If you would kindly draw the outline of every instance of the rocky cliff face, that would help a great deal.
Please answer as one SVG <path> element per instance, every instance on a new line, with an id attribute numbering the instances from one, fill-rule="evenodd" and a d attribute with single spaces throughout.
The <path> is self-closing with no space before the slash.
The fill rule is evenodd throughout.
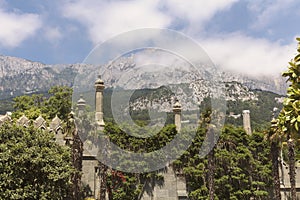
<path id="1" fill-rule="evenodd" d="M 74 79 L 82 75 L 82 82 L 93 84 L 98 71 L 103 72 L 102 75 L 107 87 L 114 86 L 117 82 L 125 87 L 125 89 L 135 89 L 128 86 L 132 87 L 137 83 L 142 84 L 138 87 L 145 88 L 147 87 L 154 88 L 160 87 L 167 79 L 173 90 L 180 94 L 183 101 L 193 96 L 194 101 L 200 101 L 208 95 L 211 87 L 207 72 L 217 75 L 226 87 L 226 99 L 233 100 L 238 98 L 246 100 L 256 98 L 254 94 L 248 89 L 258 89 L 270 91 L 284 95 L 286 86 L 284 79 L 269 77 L 271 78 L 256 79 L 220 71 L 215 69 L 211 72 L 209 66 L 206 66 L 206 71 L 201 72 L 201 78 L 191 70 L 186 70 L 189 66 L 184 66 L 174 63 L 173 71 L 167 69 L 165 74 L 157 68 L 152 66 L 145 70 L 136 70 L 134 57 L 123 58 L 119 62 L 111 63 L 107 65 L 98 66 L 83 64 L 48 65 L 19 58 L 4 56 L 0 56 L 0 95 L 2 99 L 24 94 L 29 94 L 35 92 L 42 92 L 47 91 L 52 85 L 62 85 L 73 86 Z M 124 79 L 124 74 L 132 75 L 132 77 L 128 76 Z M 160 104 L 165 100 L 161 99 L 157 102 Z M 154 77 L 159 73 L 160 77 Z M 192 80 L 188 84 L 186 80 Z"/>
<path id="2" fill-rule="evenodd" d="M 219 91 L 215 88 L 211 88 L 211 82 L 204 80 L 198 80 L 194 82 L 175 85 L 171 85 L 167 87 L 161 87 L 157 89 L 149 91 L 135 98 L 131 99 L 129 106 L 132 110 L 144 110 L 149 108 L 163 112 L 169 112 L 172 108 L 176 97 L 180 102 L 183 102 L 182 107 L 183 110 L 197 110 L 200 103 L 207 97 L 218 97 L 222 96 L 226 101 L 235 101 L 239 100 L 243 101 L 254 100 L 258 100 L 258 96 L 252 91 L 247 87 L 237 82 L 227 82 L 223 84 L 224 88 L 224 91 Z"/>
<path id="3" fill-rule="evenodd" d="M 3 99 L 14 97 L 19 95 L 28 94 L 36 92 L 43 92 L 48 90 L 51 86 L 58 85 L 65 85 L 72 86 L 72 81 L 74 78 L 77 71 L 73 65 L 56 66 L 41 64 L 43 63 L 29 61 L 24 59 L 6 56 L 0 56 L 0 98 Z"/>

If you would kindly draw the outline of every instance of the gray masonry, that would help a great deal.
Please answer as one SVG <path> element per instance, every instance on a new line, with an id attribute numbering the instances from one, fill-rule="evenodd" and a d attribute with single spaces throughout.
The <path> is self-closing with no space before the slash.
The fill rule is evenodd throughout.
<path id="1" fill-rule="evenodd" d="M 141 200 L 183 200 L 187 199 L 186 181 L 183 174 L 174 172 L 172 166 L 165 167 L 167 168 L 160 173 L 164 176 L 164 181 L 162 185 L 155 186 L 151 194 L 144 192 L 140 199 Z M 96 159 L 95 148 L 92 144 L 87 141 L 84 144 L 84 148 L 82 164 L 82 181 L 90 193 L 89 194 L 96 199 L 97 194 L 99 193 L 100 183 L 98 172 L 99 161 Z M 31 123 L 37 128 L 48 131 L 53 133 L 57 142 L 61 145 L 66 145 L 68 137 L 66 133 L 63 132 L 62 125 L 63 122 L 57 116 L 50 121 L 48 127 L 45 119 L 41 115 L 36 119 L 32 121 L 28 119 L 24 114 L 16 122 L 19 126 L 28 127 Z M 283 161 L 281 155 L 279 167 L 280 181 L 282 200 L 289 200 L 290 193 L 289 168 L 287 164 Z M 300 198 L 300 164 L 298 161 L 296 164 L 296 182 L 297 198 Z M 0 126 L 6 122 L 12 122 L 11 113 L 8 113 L 4 115 L 0 115 Z M 83 103 L 82 98 L 77 104 Z"/>
<path id="2" fill-rule="evenodd" d="M 173 106 L 174 119 L 174 123 L 176 127 L 177 132 L 180 132 L 181 130 L 181 113 L 182 109 L 181 104 L 180 105 L 178 98 L 177 100 L 176 98 L 175 103 Z"/>
<path id="3" fill-rule="evenodd" d="M 164 182 L 162 186 L 158 186 L 154 187 L 154 189 L 152 195 L 150 195 L 145 192 L 141 200 L 182 200 L 187 199 L 186 184 L 185 177 L 181 174 L 176 174 L 171 166 L 168 166 L 162 173 L 164 178 Z"/>
<path id="4" fill-rule="evenodd" d="M 177 174 L 173 171 L 172 166 L 167 166 L 165 170 L 161 173 L 164 178 L 163 184 L 155 186 L 152 192 L 150 193 L 145 192 L 141 195 L 140 200 L 182 200 L 187 199 L 186 183 L 185 178 L 182 174 Z M 96 158 L 96 152 L 98 151 L 93 151 L 94 146 L 86 141 L 84 144 L 82 177 L 82 181 L 91 191 L 91 195 L 96 199 L 99 195 L 100 182 L 98 174 L 98 168 L 99 164 Z M 104 83 L 99 76 L 95 83 L 95 97 L 96 111 L 95 118 L 98 131 L 99 130 L 103 130 L 104 125 L 103 114 L 103 97 Z M 178 132 L 180 132 L 181 126 L 181 107 L 180 102 L 176 101 L 173 107 L 176 128 Z M 85 106 L 85 102 L 81 96 L 77 103 L 79 113 L 83 110 Z"/>
<path id="5" fill-rule="evenodd" d="M 290 198 L 290 188 L 291 188 L 290 184 L 289 169 L 288 164 L 281 160 L 279 171 L 280 177 L 281 198 L 283 200 L 289 200 Z M 296 185 L 297 199 L 300 200 L 300 164 L 297 160 L 296 165 Z"/>
<path id="6" fill-rule="evenodd" d="M 250 117 L 250 111 L 248 110 L 243 110 L 243 114 L 242 112 L 243 118 L 243 126 L 247 134 L 252 134 L 251 126 Z"/>
<path id="7" fill-rule="evenodd" d="M 161 173 L 163 175 L 164 179 L 163 183 L 154 187 L 153 191 L 150 193 L 144 192 L 140 199 L 141 200 L 183 200 L 187 199 L 186 180 L 182 173 L 178 173 L 174 172 L 172 166 L 168 165 Z M 96 199 L 98 195 L 100 186 L 99 174 L 98 173 L 99 161 L 96 159 L 97 149 L 90 141 L 83 141 L 84 147 L 82 166 L 82 181 L 89 194 Z M 66 145 L 66 144 L 70 138 L 67 134 L 63 132 L 62 126 L 62 122 L 57 116 L 50 121 L 48 127 L 46 121 L 41 115 L 33 121 L 29 120 L 24 114 L 15 122 L 20 126 L 28 127 L 31 122 L 36 128 L 53 132 L 56 140 L 61 145 Z M 103 113 L 103 98 L 104 82 L 99 78 L 95 83 L 95 96 L 96 110 L 95 117 L 97 126 L 102 130 L 104 126 Z M 289 200 L 289 193 L 290 185 L 288 171 L 289 173 L 288 165 L 282 161 L 280 165 L 280 177 L 282 200 Z M 177 100 L 173 107 L 174 117 L 174 123 L 176 126 L 178 132 L 180 132 L 181 126 L 181 111 L 182 107 Z M 251 134 L 250 114 L 250 110 L 243 110 L 243 122 L 244 128 L 248 134 Z M 298 198 L 300 199 L 300 166 L 298 162 L 296 164 L 296 186 Z M 79 117 L 82 114 L 85 108 L 85 101 L 82 96 L 81 96 L 77 103 Z M 10 118 L 11 113 L 7 113 L 6 115 L 0 115 L 0 126 L 5 122 L 13 120 Z"/>
<path id="8" fill-rule="evenodd" d="M 147 192 L 143 192 L 143 194 L 139 200 L 182 200 L 187 199 L 186 185 L 185 177 L 181 174 L 176 174 L 173 170 L 172 166 L 167 166 L 161 173 L 164 178 L 162 185 L 158 185 L 154 187 L 153 191 L 149 194 Z M 99 162 L 96 158 L 96 154 L 98 149 L 91 143 L 88 140 L 84 142 L 84 148 L 82 164 L 82 182 L 86 190 L 89 191 L 89 196 L 94 197 L 96 200 L 99 193 L 100 184 L 99 173 L 98 175 Z M 24 115 L 17 120 L 17 125 L 27 127 L 32 123 L 36 128 L 48 131 L 53 133 L 56 140 L 60 145 L 65 145 L 72 140 L 69 136 L 68 133 L 64 133 L 62 127 L 62 121 L 57 116 L 51 120 L 48 127 L 46 120 L 41 116 L 31 122 L 28 118 Z M 6 114 L 0 116 L 0 125 L 7 121 L 12 121 L 10 115 Z M 78 102 L 77 106 L 83 106 L 84 102 L 82 98 Z"/>
<path id="9" fill-rule="evenodd" d="M 105 125 L 103 117 L 103 93 L 105 86 L 104 87 L 104 82 L 101 78 L 101 76 L 99 76 L 95 83 L 95 90 L 96 88 L 95 97 L 95 107 L 96 109 L 95 118 L 97 126 L 98 129 L 103 130 Z"/>

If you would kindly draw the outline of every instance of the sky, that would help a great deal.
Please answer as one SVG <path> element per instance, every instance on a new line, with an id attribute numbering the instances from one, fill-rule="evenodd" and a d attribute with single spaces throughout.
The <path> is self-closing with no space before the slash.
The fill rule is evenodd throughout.
<path id="1" fill-rule="evenodd" d="M 295 56 L 297 45 L 295 38 L 299 36 L 300 0 L 183 0 L 44 0 L 28 0 L 24 1 L 14 0 L 0 0 L 0 54 L 10 56 L 19 57 L 48 64 L 69 64 L 82 62 L 89 53 L 96 45 L 124 32 L 142 28 L 163 28 L 175 30 L 186 35 L 196 41 L 205 51 L 216 65 L 230 71 L 234 70 L 249 75 L 271 75 L 278 74 L 286 69 L 289 61 Z"/>

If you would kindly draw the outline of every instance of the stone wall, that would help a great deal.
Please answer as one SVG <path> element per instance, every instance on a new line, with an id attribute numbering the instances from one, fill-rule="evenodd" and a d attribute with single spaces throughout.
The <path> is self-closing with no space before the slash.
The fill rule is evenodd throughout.
<path id="1" fill-rule="evenodd" d="M 280 175 L 280 182 L 281 194 L 282 200 L 289 200 L 290 194 L 290 184 L 289 169 L 288 164 L 284 162 L 281 162 L 280 167 L 279 173 Z M 296 186 L 297 196 L 297 200 L 300 200 L 300 164 L 298 161 L 296 164 Z"/>
<path id="2" fill-rule="evenodd" d="M 166 169 L 162 174 L 164 178 L 164 180 L 161 186 L 158 185 L 154 187 L 152 194 L 144 193 L 142 198 L 140 199 L 143 200 L 182 200 L 187 199 L 186 185 L 185 178 L 182 176 L 174 172 L 171 166 L 170 166 L 166 168 Z"/>

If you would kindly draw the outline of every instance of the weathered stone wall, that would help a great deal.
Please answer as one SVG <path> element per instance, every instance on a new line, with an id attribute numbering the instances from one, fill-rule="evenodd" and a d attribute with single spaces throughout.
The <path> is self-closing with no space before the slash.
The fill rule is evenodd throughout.
<path id="1" fill-rule="evenodd" d="M 96 182 L 98 179 L 95 167 L 98 166 L 98 161 L 93 157 L 84 156 L 82 162 L 82 178 L 81 178 L 84 188 L 86 192 L 90 196 L 94 197 L 97 193 L 98 186 Z"/>
<path id="2" fill-rule="evenodd" d="M 173 171 L 172 167 L 167 167 L 167 168 L 162 174 L 164 178 L 164 181 L 162 186 L 155 186 L 152 195 L 150 195 L 145 192 L 141 200 L 179 200 L 179 196 L 180 200 L 187 199 L 187 197 L 185 179 L 183 176 L 177 176 L 175 172 Z"/>
<path id="3" fill-rule="evenodd" d="M 290 184 L 289 169 L 288 164 L 287 164 L 284 162 L 282 162 L 280 166 L 280 180 L 281 194 L 282 200 L 289 200 L 290 194 Z M 296 164 L 296 183 L 297 199 L 300 200 L 300 164 L 298 161 Z"/>

